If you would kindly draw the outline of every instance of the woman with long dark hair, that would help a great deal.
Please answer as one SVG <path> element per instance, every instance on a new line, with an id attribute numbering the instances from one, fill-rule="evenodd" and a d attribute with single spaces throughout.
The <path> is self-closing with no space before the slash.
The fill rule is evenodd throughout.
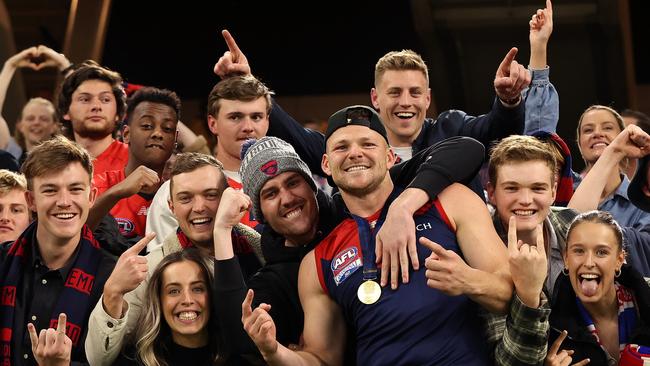
<path id="1" fill-rule="evenodd" d="M 150 300 L 145 304 L 139 322 L 139 327 L 114 365 L 138 365 L 155 366 L 228 364 L 227 358 L 223 353 L 222 340 L 216 320 L 216 315 L 211 311 L 215 300 L 213 295 L 214 281 L 212 259 L 205 256 L 195 249 L 189 248 L 166 256 L 154 271 L 148 283 L 146 298 Z"/>

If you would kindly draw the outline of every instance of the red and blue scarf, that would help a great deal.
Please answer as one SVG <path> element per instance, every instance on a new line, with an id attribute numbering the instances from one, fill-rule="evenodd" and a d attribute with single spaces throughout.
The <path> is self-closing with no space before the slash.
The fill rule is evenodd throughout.
<path id="1" fill-rule="evenodd" d="M 560 175 L 558 178 L 555 203 L 554 201 L 553 206 L 559 206 L 566 207 L 568 204 L 573 194 L 572 158 L 570 149 L 563 139 L 555 133 L 551 133 L 544 131 L 538 131 L 532 134 L 535 137 L 541 140 L 551 140 L 558 148 L 564 159 L 564 165 L 560 167 Z"/>
<path id="2" fill-rule="evenodd" d="M 619 350 L 623 350 L 628 343 L 634 330 L 637 326 L 638 320 L 634 297 L 631 291 L 616 282 L 615 283 L 616 295 L 618 307 L 619 346 Z M 591 317 L 577 296 L 576 301 L 578 309 L 587 328 L 594 337 L 603 350 L 608 354 L 608 352 L 601 342 L 597 330 Z"/>
<path id="3" fill-rule="evenodd" d="M 84 225 L 81 232 L 81 236 L 77 255 L 69 271 L 62 290 L 59 295 L 50 318 L 49 327 L 56 328 L 59 314 L 64 312 L 67 316 L 66 334 L 72 340 L 73 350 L 84 345 L 80 339 L 94 305 L 91 301 L 91 295 L 99 265 L 103 257 L 98 243 L 94 238 L 90 229 Z M 33 222 L 11 246 L 4 261 L 0 265 L 0 285 L 1 289 L 0 314 L 0 346 L 2 350 L 0 354 L 0 365 L 21 364 L 22 356 L 12 353 L 12 339 L 15 324 L 23 328 L 16 334 L 24 334 L 27 324 L 20 319 L 16 321 L 15 316 L 15 309 L 18 290 L 22 292 L 25 266 L 29 266 L 31 258 L 36 254 L 32 253 L 32 242 L 36 237 L 37 222 Z M 17 343 L 23 342 L 21 338 Z"/>

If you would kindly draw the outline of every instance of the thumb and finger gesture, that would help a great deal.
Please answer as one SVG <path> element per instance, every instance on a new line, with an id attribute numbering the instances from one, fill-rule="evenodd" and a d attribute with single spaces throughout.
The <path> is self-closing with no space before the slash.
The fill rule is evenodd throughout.
<path id="1" fill-rule="evenodd" d="M 278 345 L 276 338 L 276 327 L 269 313 L 271 306 L 263 303 L 253 310 L 252 305 L 254 295 L 254 291 L 249 289 L 245 298 L 242 304 L 242 322 L 245 330 L 263 355 L 273 353 L 277 351 Z"/>
<path id="2" fill-rule="evenodd" d="M 572 365 L 574 350 L 560 350 L 561 345 L 567 336 L 567 332 L 565 329 L 560 335 L 553 343 L 549 349 L 544 364 L 546 366 L 566 366 L 570 365 L 579 366 L 583 366 L 589 363 L 591 359 L 584 359 Z"/>
<path id="3" fill-rule="evenodd" d="M 509 221 L 508 236 L 508 251 L 510 271 L 516 291 L 520 298 L 526 305 L 536 308 L 539 304 L 540 295 L 548 272 L 546 251 L 542 224 L 538 224 L 535 229 L 535 233 L 536 241 L 534 245 L 526 243 L 518 239 L 517 232 L 517 224 L 515 216 L 511 216 Z"/>
<path id="4" fill-rule="evenodd" d="M 38 335 L 33 324 L 29 323 L 27 327 L 30 338 L 32 351 L 35 359 L 39 365 L 62 365 L 69 364 L 71 356 L 72 342 L 70 338 L 66 335 L 67 318 L 65 313 L 60 313 L 56 330 L 52 328 L 46 329 L 42 329 Z"/>
<path id="5" fill-rule="evenodd" d="M 465 284 L 469 283 L 467 276 L 467 270 L 470 268 L 458 254 L 451 250 L 446 249 L 440 245 L 424 237 L 420 237 L 420 243 L 432 250 L 431 254 L 425 261 L 427 284 L 430 287 L 439 290 L 448 295 L 455 296 L 466 293 L 467 289 Z"/>
<path id="6" fill-rule="evenodd" d="M 118 287 L 117 291 L 123 295 L 135 289 L 147 277 L 148 269 L 147 258 L 139 254 L 155 236 L 156 234 L 152 232 L 147 235 L 127 250 L 119 257 L 114 269 L 107 281 L 108 286 Z"/>

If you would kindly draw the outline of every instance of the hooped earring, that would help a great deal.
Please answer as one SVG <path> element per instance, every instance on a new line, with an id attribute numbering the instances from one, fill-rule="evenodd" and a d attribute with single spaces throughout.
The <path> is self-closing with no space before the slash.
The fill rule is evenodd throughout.
<path id="1" fill-rule="evenodd" d="M 618 278 L 621 274 L 621 269 L 619 268 L 620 269 L 616 269 L 615 272 L 615 277 Z"/>
<path id="2" fill-rule="evenodd" d="M 562 270 L 562 274 L 566 276 L 569 276 L 569 272 L 567 267 L 564 267 Z"/>

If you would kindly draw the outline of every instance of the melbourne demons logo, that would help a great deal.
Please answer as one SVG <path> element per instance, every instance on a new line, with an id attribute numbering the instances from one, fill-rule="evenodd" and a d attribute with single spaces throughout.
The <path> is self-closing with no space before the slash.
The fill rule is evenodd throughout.
<path id="1" fill-rule="evenodd" d="M 349 247 L 338 253 L 333 259 L 331 263 L 331 268 L 334 280 L 337 286 L 347 279 L 349 276 L 362 266 L 362 261 L 359 255 L 357 247 Z"/>
<path id="2" fill-rule="evenodd" d="M 278 170 L 278 164 L 276 160 L 271 160 L 261 166 L 260 170 L 265 174 L 268 176 L 274 176 L 277 174 Z"/>
<path id="3" fill-rule="evenodd" d="M 125 218 L 115 218 L 116 221 L 118 225 L 119 230 L 122 235 L 127 235 L 132 233 L 134 229 L 134 224 L 132 221 Z"/>

